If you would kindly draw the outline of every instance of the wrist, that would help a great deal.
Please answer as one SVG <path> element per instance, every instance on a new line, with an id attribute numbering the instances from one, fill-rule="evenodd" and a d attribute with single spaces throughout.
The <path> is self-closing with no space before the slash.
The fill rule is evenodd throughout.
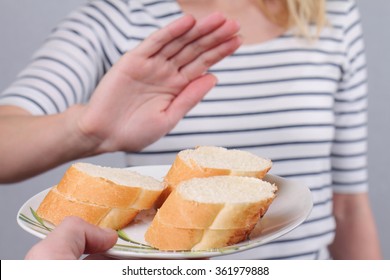
<path id="1" fill-rule="evenodd" d="M 67 129 L 69 130 L 69 135 L 73 136 L 74 140 L 73 144 L 75 148 L 78 152 L 81 157 L 97 155 L 108 151 L 103 148 L 104 139 L 99 136 L 96 131 L 98 124 L 94 126 L 86 125 L 85 119 L 86 105 L 82 105 L 78 104 L 68 108 L 64 113 L 67 125 Z"/>

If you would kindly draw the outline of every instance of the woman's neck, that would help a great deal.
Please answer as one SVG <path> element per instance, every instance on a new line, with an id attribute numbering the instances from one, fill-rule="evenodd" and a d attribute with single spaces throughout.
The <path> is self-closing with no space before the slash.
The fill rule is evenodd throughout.
<path id="1" fill-rule="evenodd" d="M 201 18 L 215 11 L 219 11 L 226 15 L 229 18 L 237 20 L 241 26 L 240 34 L 243 36 L 244 44 L 257 44 L 276 38 L 286 31 L 285 29 L 278 26 L 269 20 L 260 9 L 255 0 L 241 0 L 237 1 L 215 0 L 177 0 L 177 1 L 184 13 L 192 14 L 196 18 Z"/>

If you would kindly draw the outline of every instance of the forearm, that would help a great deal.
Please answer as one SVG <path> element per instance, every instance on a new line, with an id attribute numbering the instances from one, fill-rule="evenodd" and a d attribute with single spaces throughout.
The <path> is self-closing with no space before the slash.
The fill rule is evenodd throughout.
<path id="1" fill-rule="evenodd" d="M 95 154 L 98 152 L 96 149 L 98 141 L 82 134 L 77 125 L 78 118 L 82 110 L 82 106 L 73 106 L 63 113 L 54 115 L 44 116 L 33 116 L 21 113 L 8 113 L 6 108 L 0 109 L 0 129 L 1 133 L 0 142 L 0 182 L 2 183 L 19 181 L 38 174 L 68 161 Z"/>
<path id="2" fill-rule="evenodd" d="M 381 252 L 374 218 L 371 211 L 367 194 L 334 194 L 334 212 L 336 220 L 336 234 L 334 242 L 330 247 L 331 254 L 334 259 L 381 259 Z"/>

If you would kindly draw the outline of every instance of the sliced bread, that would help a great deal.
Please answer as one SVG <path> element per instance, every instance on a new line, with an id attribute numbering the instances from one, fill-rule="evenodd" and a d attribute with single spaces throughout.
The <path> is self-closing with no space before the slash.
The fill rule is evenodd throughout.
<path id="1" fill-rule="evenodd" d="M 164 188 L 162 182 L 151 177 L 142 175 L 136 172 L 123 168 L 117 168 L 105 167 L 87 163 L 76 163 L 70 166 L 57 186 L 58 191 L 67 197 L 71 197 L 78 201 L 116 208 L 123 208 L 148 209 L 152 207 L 155 201 L 161 193 Z"/>
<path id="2" fill-rule="evenodd" d="M 65 216 L 78 216 L 91 223 L 99 226 L 117 229 L 123 228 L 133 220 L 140 210 L 152 208 L 156 200 L 163 190 L 163 183 L 151 177 L 142 175 L 136 172 L 127 169 L 104 167 L 87 163 L 75 163 L 68 168 L 58 185 L 51 190 L 44 199 L 38 209 L 37 214 L 46 220 L 56 225 L 60 223 Z"/>
<path id="3" fill-rule="evenodd" d="M 145 240 L 158 249 L 167 250 L 202 250 L 223 247 L 244 240 L 267 210 L 275 197 L 276 186 L 256 178 L 237 176 L 214 176 L 206 178 L 195 178 L 184 181 L 178 185 L 159 210 L 145 236 Z"/>
<path id="4" fill-rule="evenodd" d="M 78 201 L 69 197 L 67 197 L 60 193 L 56 187 L 53 187 L 49 192 L 38 208 L 37 211 L 38 216 L 47 221 L 57 226 L 66 216 L 77 216 L 94 225 L 115 229 L 120 229 L 128 225 L 133 220 L 140 210 L 134 209 L 123 209 L 115 208 L 88 203 Z"/>
<path id="5" fill-rule="evenodd" d="M 255 155 L 245 151 L 233 149 L 227 149 L 222 147 L 208 146 L 201 146 L 194 149 L 189 149 L 181 151 L 178 153 L 172 165 L 164 179 L 167 186 L 156 203 L 157 208 L 161 206 L 172 191 L 180 182 L 193 178 L 199 178 L 224 175 L 241 176 L 263 178 L 272 166 L 272 161 Z"/>
<path id="6" fill-rule="evenodd" d="M 161 250 L 172 251 L 187 250 L 191 250 L 195 251 L 200 250 L 206 250 L 220 248 L 238 243 L 239 242 L 245 240 L 253 228 L 220 229 L 201 229 L 179 228 L 164 224 L 161 220 L 159 215 L 157 214 L 154 218 L 151 225 L 145 235 L 145 239 L 153 246 Z"/>

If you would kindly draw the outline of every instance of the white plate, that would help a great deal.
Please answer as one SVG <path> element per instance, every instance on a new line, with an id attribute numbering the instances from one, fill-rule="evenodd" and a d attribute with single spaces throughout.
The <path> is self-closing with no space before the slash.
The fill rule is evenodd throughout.
<path id="1" fill-rule="evenodd" d="M 162 251 L 149 247 L 144 240 L 144 234 L 154 215 L 153 211 L 146 211 L 139 214 L 131 225 L 123 229 L 122 233 L 131 240 L 127 240 L 119 238 L 117 244 L 111 249 L 107 251 L 108 255 L 118 258 L 128 259 L 141 258 L 164 259 L 184 259 L 207 258 L 235 253 L 254 248 L 276 239 L 292 230 L 304 221 L 309 215 L 313 205 L 310 190 L 297 182 L 284 179 L 280 177 L 268 174 L 264 179 L 278 186 L 277 196 L 265 215 L 257 225 L 251 234 L 249 239 L 234 245 L 215 250 L 201 251 Z M 20 209 L 17 216 L 17 222 L 26 231 L 40 238 L 44 238 L 54 226 L 49 223 L 42 224 L 34 215 L 31 209 L 36 210 L 50 188 L 39 193 L 28 200 Z M 169 166 L 163 166 L 143 166 L 129 168 L 142 174 L 151 176 L 159 180 L 168 172 Z"/>

